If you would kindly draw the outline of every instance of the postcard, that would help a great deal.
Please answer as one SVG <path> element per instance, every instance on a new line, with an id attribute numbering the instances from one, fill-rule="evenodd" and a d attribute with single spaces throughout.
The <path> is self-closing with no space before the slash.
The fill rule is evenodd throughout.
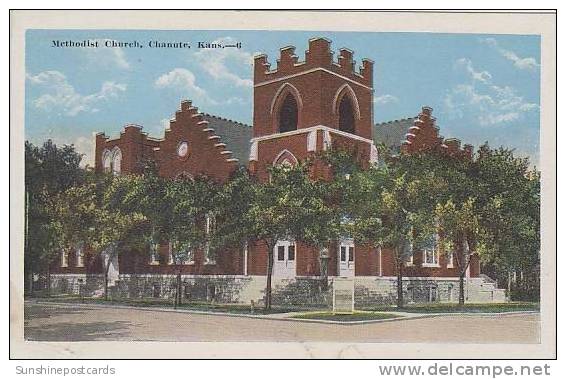
<path id="1" fill-rule="evenodd" d="M 157 359 L 164 358 L 554 358 L 556 349 L 556 15 L 552 12 L 485 12 L 85 11 L 12 11 L 11 15 L 11 247 L 10 251 L 11 349 L 13 358 L 121 358 Z"/>

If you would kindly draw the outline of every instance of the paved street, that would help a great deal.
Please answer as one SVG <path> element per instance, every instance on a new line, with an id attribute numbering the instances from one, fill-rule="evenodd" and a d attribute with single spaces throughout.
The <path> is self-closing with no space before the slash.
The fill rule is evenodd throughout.
<path id="1" fill-rule="evenodd" d="M 25 303 L 25 339 L 39 341 L 91 341 L 95 340 L 118 341 L 219 341 L 232 342 L 236 341 L 303 342 L 325 341 L 344 342 L 449 342 L 472 343 L 539 343 L 539 314 L 517 315 L 449 315 L 437 317 L 358 325 L 345 325 L 310 323 L 295 321 L 256 319 L 218 315 L 208 315 L 145 310 L 45 305 Z"/>

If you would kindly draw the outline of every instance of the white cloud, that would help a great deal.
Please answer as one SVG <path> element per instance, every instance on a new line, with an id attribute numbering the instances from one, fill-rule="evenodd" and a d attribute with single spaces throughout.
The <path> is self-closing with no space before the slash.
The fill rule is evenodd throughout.
<path id="1" fill-rule="evenodd" d="M 49 136 L 45 136 L 45 139 L 37 141 L 31 141 L 37 145 L 43 144 L 47 139 L 51 139 L 58 147 L 62 147 L 64 145 L 73 145 L 76 152 L 82 155 L 80 166 L 83 167 L 87 166 L 94 167 L 95 153 L 95 139 L 94 135 L 86 136 L 80 136 L 71 137 L 65 134 L 64 130 L 59 129 L 54 132 L 50 130 Z"/>
<path id="2" fill-rule="evenodd" d="M 143 130 L 149 134 L 152 137 L 160 138 L 164 136 L 164 131 L 170 127 L 170 119 L 168 118 L 164 118 L 160 120 L 157 123 L 153 122 L 147 126 L 144 126 Z"/>
<path id="3" fill-rule="evenodd" d="M 513 62 L 514 66 L 520 69 L 534 70 L 541 65 L 533 57 L 527 57 L 523 58 L 519 57 L 516 53 L 510 50 L 505 49 L 499 46 L 498 42 L 493 38 L 486 38 L 481 40 L 483 42 L 493 48 L 497 51 L 504 57 L 512 62 Z"/>
<path id="4" fill-rule="evenodd" d="M 184 68 L 176 68 L 171 71 L 157 78 L 154 84 L 156 88 L 171 88 L 182 92 L 184 97 L 188 98 L 196 102 L 201 102 L 211 104 L 216 104 L 216 102 L 209 96 L 205 90 L 197 85 L 195 75 L 190 71 Z"/>
<path id="5" fill-rule="evenodd" d="M 470 60 L 466 58 L 461 58 L 456 61 L 456 65 L 464 67 L 468 73 L 469 73 L 472 78 L 472 79 L 485 83 L 489 82 L 492 78 L 491 74 L 489 72 L 485 71 L 476 71 L 473 66 L 471 60 Z"/>
<path id="6" fill-rule="evenodd" d="M 170 127 L 170 119 L 165 118 L 160 121 L 160 128 L 162 132 Z"/>
<path id="7" fill-rule="evenodd" d="M 127 70 L 131 67 L 122 48 L 105 47 L 104 43 L 107 41 L 113 41 L 110 39 L 96 39 L 99 45 L 99 48 L 90 48 L 80 49 L 92 64 L 99 66 L 103 66 L 111 68 L 117 67 L 118 68 Z"/>
<path id="8" fill-rule="evenodd" d="M 95 162 L 95 140 L 94 136 L 88 137 L 81 136 L 77 138 L 71 143 L 75 146 L 76 151 L 84 155 L 81 164 L 83 167 L 86 166 L 94 167 Z"/>
<path id="9" fill-rule="evenodd" d="M 125 84 L 121 84 L 110 81 L 107 81 L 102 84 L 100 91 L 87 95 L 80 95 L 68 81 L 65 75 L 58 71 L 43 71 L 36 75 L 27 74 L 26 77 L 32 84 L 40 86 L 44 88 L 45 92 L 33 101 L 34 106 L 45 111 L 59 111 L 68 116 L 75 116 L 81 112 L 97 112 L 96 104 L 100 103 L 109 99 L 118 97 L 120 93 L 125 92 L 127 87 Z"/>
<path id="10" fill-rule="evenodd" d="M 251 100 L 240 97 L 229 97 L 224 103 L 229 105 L 232 104 L 244 105 L 250 103 L 250 101 Z"/>
<path id="11" fill-rule="evenodd" d="M 383 105 L 386 104 L 393 103 L 397 103 L 399 100 L 396 96 L 389 94 L 385 94 L 380 96 L 374 97 L 373 103 Z"/>
<path id="12" fill-rule="evenodd" d="M 253 54 L 237 48 L 228 48 L 202 49 L 195 53 L 193 55 L 200 67 L 211 76 L 217 80 L 226 82 L 237 87 L 252 88 L 253 82 L 251 78 L 243 77 L 234 72 L 233 67 L 242 69 L 242 72 L 250 72 L 253 65 Z M 212 42 L 220 45 L 235 44 L 237 41 L 231 37 L 223 37 Z"/>
<path id="13" fill-rule="evenodd" d="M 491 125 L 504 124 L 522 119 L 526 113 L 538 111 L 539 105 L 525 100 L 524 97 L 520 96 L 515 89 L 509 86 L 499 86 L 493 83 L 493 77 L 486 71 L 476 71 L 469 59 L 462 58 L 457 61 L 456 67 L 464 67 L 470 78 L 471 82 L 467 84 L 458 84 L 447 93 L 443 100 L 444 107 L 452 118 L 461 118 L 467 115 L 476 119 L 479 124 L 484 126 Z"/>

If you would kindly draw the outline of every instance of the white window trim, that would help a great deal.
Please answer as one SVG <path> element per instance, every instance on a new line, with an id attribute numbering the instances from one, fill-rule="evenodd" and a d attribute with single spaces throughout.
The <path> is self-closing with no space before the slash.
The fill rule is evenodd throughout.
<path id="1" fill-rule="evenodd" d="M 427 253 L 428 249 L 423 249 L 423 260 L 422 267 L 427 267 L 431 268 L 440 267 L 439 260 L 439 254 L 437 250 L 435 249 L 432 250 L 435 262 L 431 263 L 429 263 L 426 261 Z"/>
<path id="2" fill-rule="evenodd" d="M 168 244 L 168 265 L 172 265 L 176 262 L 174 262 L 173 251 L 172 243 L 171 240 Z"/>
<path id="3" fill-rule="evenodd" d="M 356 249 L 354 240 L 351 238 L 344 238 L 340 240 L 339 253 L 338 261 L 341 262 L 355 262 Z M 346 247 L 346 252 L 345 261 L 341 261 L 341 251 L 342 247 Z M 353 249 L 353 260 L 349 261 L 350 252 L 350 248 Z"/>
<path id="4" fill-rule="evenodd" d="M 297 246 L 295 240 L 291 239 L 287 240 L 278 240 L 274 247 L 274 262 L 289 262 L 287 261 L 296 262 L 297 260 Z M 280 247 L 284 247 L 284 260 L 282 260 L 282 261 L 278 259 L 278 248 Z M 294 247 L 294 258 L 295 259 L 291 260 L 288 259 L 289 255 L 289 249 L 290 245 Z"/>
<path id="5" fill-rule="evenodd" d="M 189 251 L 191 259 L 184 260 L 182 263 L 184 265 L 193 265 L 195 264 L 194 257 L 194 251 L 191 249 L 189 249 Z"/>
<path id="6" fill-rule="evenodd" d="M 446 267 L 449 268 L 454 268 L 454 252 L 450 252 L 452 253 L 449 253 L 447 259 L 448 259 Z"/>
<path id="7" fill-rule="evenodd" d="M 172 242 L 169 242 L 168 247 L 169 245 L 168 254 L 169 258 L 168 261 L 168 265 L 176 265 L 177 263 L 174 258 L 173 253 L 173 246 Z M 194 257 L 194 253 L 192 250 L 188 250 L 192 253 L 192 259 L 188 260 L 184 260 L 178 264 L 185 265 L 193 265 L 195 264 Z"/>
<path id="8" fill-rule="evenodd" d="M 204 251 L 204 264 L 207 265 L 214 265 L 216 264 L 216 260 L 211 258 L 210 255 L 210 246 L 208 242 L 207 241 Z M 207 237 L 210 233 L 211 235 L 211 230 L 214 223 L 215 223 L 215 219 L 214 216 L 208 215 L 206 217 L 206 223 L 205 230 Z"/>
<path id="9" fill-rule="evenodd" d="M 68 267 L 68 252 L 63 249 L 61 252 L 61 264 L 60 266 L 64 268 L 67 267 Z"/>
<path id="10" fill-rule="evenodd" d="M 84 256 L 83 247 L 81 246 L 76 249 L 76 267 L 77 267 L 81 268 L 84 267 Z"/>
<path id="11" fill-rule="evenodd" d="M 160 264 L 159 259 L 159 250 L 158 245 L 155 245 L 155 249 L 152 247 L 151 246 L 150 257 L 149 265 L 154 265 L 152 266 L 158 265 Z"/>
<path id="12" fill-rule="evenodd" d="M 414 256 L 415 255 L 411 254 L 405 263 L 405 266 L 408 267 L 413 267 L 414 265 Z"/>

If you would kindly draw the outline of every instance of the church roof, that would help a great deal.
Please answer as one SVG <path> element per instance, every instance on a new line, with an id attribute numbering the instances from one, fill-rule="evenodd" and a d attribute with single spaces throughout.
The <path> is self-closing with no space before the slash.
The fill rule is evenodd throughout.
<path id="1" fill-rule="evenodd" d="M 252 127 L 249 125 L 210 114 L 204 113 L 203 118 L 210 123 L 207 125 L 214 130 L 214 133 L 221 137 L 221 142 L 226 143 L 226 149 L 233 152 L 232 156 L 238 159 L 240 165 L 246 165 L 249 159 L 250 145 L 250 141 L 252 137 Z M 409 129 L 413 124 L 415 117 L 412 117 L 375 124 L 373 127 L 373 136 L 376 144 L 382 143 L 389 147 L 393 153 L 398 153 L 405 136 Z"/>
<path id="2" fill-rule="evenodd" d="M 405 136 L 409 129 L 413 124 L 415 117 L 408 118 L 391 121 L 375 124 L 373 130 L 373 138 L 376 144 L 382 143 L 389 147 L 392 153 L 399 153 L 402 143 L 405 139 Z"/>
<path id="3" fill-rule="evenodd" d="M 252 130 L 251 126 L 238 122 L 205 113 L 203 116 L 204 120 L 208 121 L 208 127 L 213 128 L 215 134 L 221 137 L 221 142 L 226 143 L 226 149 L 232 151 L 232 156 L 238 159 L 240 165 L 246 165 L 249 159 L 250 143 L 252 136 Z"/>

